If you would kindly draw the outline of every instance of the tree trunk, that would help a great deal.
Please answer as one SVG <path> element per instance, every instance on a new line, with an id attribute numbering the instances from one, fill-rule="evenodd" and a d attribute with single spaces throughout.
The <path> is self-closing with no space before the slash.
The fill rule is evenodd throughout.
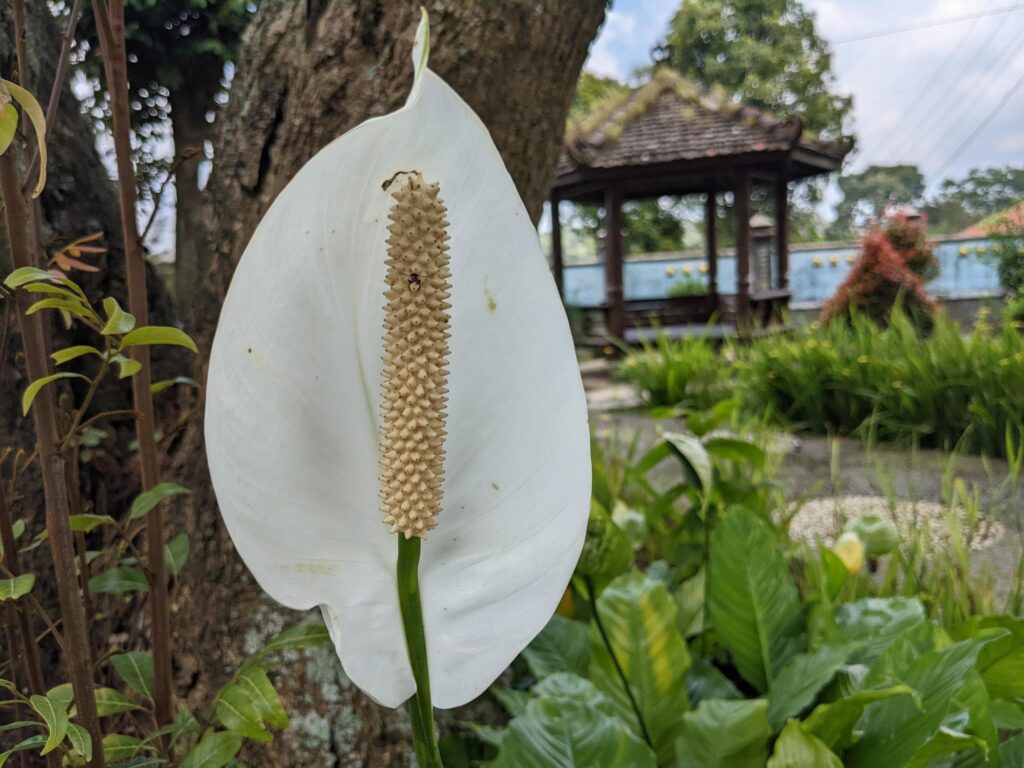
<path id="1" fill-rule="evenodd" d="M 174 291 L 179 318 L 189 326 L 194 315 L 193 306 L 201 281 L 200 252 L 203 246 L 203 196 L 199 186 L 199 164 L 202 157 L 203 143 L 208 138 L 209 128 L 205 118 L 207 104 L 211 103 L 206 94 L 206 89 L 180 90 L 170 92 L 171 120 L 175 146 L 175 156 L 178 166 L 174 175 L 175 197 L 175 240 Z"/>
<path id="2" fill-rule="evenodd" d="M 208 197 L 211 242 L 191 332 L 207 352 L 230 276 L 255 226 L 287 182 L 324 145 L 367 118 L 388 113 L 403 104 L 411 83 L 411 46 L 420 4 L 403 0 L 264 0 L 247 34 L 228 105 L 218 119 L 214 166 Z M 550 185 L 579 71 L 605 12 L 605 0 L 436 0 L 427 3 L 432 29 L 431 66 L 470 104 L 489 128 L 532 217 L 537 218 Z M 296 622 L 300 616 L 270 603 L 253 583 L 223 530 L 209 484 L 199 419 L 192 419 L 177 452 L 177 465 L 167 475 L 191 487 L 186 523 L 193 549 L 178 603 L 175 640 L 182 682 L 197 701 L 208 696 L 232 665 L 280 627 Z M 285 665 L 279 678 L 294 725 L 290 731 L 251 755 L 248 764 L 304 766 L 383 766 L 408 764 L 410 740 L 405 714 L 378 707 L 346 681 L 331 651 L 308 655 L 302 665 Z"/>

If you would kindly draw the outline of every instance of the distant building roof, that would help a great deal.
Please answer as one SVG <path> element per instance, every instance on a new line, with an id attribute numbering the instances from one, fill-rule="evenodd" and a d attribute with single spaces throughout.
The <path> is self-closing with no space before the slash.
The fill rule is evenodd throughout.
<path id="1" fill-rule="evenodd" d="M 712 92 L 685 79 L 668 67 L 659 67 L 646 84 L 609 98 L 588 115 L 569 126 L 563 151 L 557 168 L 560 183 L 581 172 L 597 172 L 704 161 L 711 159 L 756 161 L 758 157 L 793 155 L 787 174 L 793 179 L 838 169 L 853 145 L 852 139 L 827 143 L 807 134 L 798 116 L 782 119 Z"/>
<path id="2" fill-rule="evenodd" d="M 993 234 L 1024 234 L 1024 200 L 1003 211 L 989 216 L 977 223 L 963 230 L 959 234 L 965 237 L 987 237 Z"/>

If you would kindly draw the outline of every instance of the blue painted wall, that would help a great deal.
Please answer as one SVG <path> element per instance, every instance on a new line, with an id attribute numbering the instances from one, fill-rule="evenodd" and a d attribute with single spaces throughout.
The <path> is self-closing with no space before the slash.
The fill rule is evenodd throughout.
<path id="1" fill-rule="evenodd" d="M 934 253 L 940 267 L 939 276 L 928 284 L 929 291 L 940 297 L 959 297 L 998 294 L 1001 289 L 994 263 L 983 258 L 992 245 L 987 239 L 952 239 L 933 242 Z M 792 294 L 791 305 L 819 305 L 829 298 L 850 271 L 858 253 L 857 243 L 850 243 L 825 247 L 793 246 L 790 255 L 790 287 Z M 627 261 L 624 267 L 624 292 L 627 299 L 665 298 L 670 285 L 684 279 L 706 279 L 706 261 L 702 256 L 680 253 L 649 259 Z M 596 306 L 604 300 L 604 284 L 603 263 L 566 266 L 564 284 L 567 303 L 580 306 Z M 734 253 L 724 252 L 718 257 L 718 285 L 721 293 L 735 293 L 736 273 Z"/>

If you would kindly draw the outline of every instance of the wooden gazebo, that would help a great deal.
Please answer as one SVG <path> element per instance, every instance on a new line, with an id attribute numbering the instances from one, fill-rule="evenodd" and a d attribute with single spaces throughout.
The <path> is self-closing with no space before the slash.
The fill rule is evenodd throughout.
<path id="1" fill-rule="evenodd" d="M 564 296 L 562 247 L 558 203 L 564 200 L 603 205 L 605 213 L 605 300 L 602 306 L 607 334 L 627 339 L 627 327 L 648 324 L 652 317 L 660 322 L 705 323 L 713 316 L 737 325 L 765 323 L 788 304 L 788 184 L 793 181 L 838 170 L 853 144 L 850 140 L 830 144 L 807 136 L 798 117 L 782 119 L 715 95 L 687 81 L 668 68 L 658 68 L 649 82 L 598 107 L 594 112 L 569 129 L 551 195 L 553 268 L 558 289 Z M 622 205 L 624 201 L 697 193 L 704 194 L 708 281 L 707 295 L 637 301 L 626 301 L 623 292 Z M 766 185 L 774 198 L 774 258 L 770 275 L 759 275 L 755 290 L 751 290 L 751 194 L 753 185 Z M 737 285 L 734 293 L 718 291 L 715 219 L 716 195 L 729 191 L 734 193 Z"/>

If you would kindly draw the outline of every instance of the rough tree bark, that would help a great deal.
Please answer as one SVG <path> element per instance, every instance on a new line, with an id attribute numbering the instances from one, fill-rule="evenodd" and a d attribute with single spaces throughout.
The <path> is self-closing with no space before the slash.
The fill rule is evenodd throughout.
<path id="1" fill-rule="evenodd" d="M 206 351 L 231 274 L 259 218 L 298 169 L 325 144 L 367 118 L 392 111 L 404 103 L 411 81 L 410 46 L 419 15 L 418 3 L 407 0 L 264 0 L 247 34 L 228 105 L 219 117 L 208 211 L 211 239 L 204 289 L 192 310 L 192 334 Z M 431 65 L 475 110 L 489 128 L 533 217 L 538 217 L 551 180 L 578 74 L 605 12 L 606 0 L 436 0 L 427 3 L 432 28 Z M 201 424 L 194 420 L 179 445 L 177 466 L 167 474 L 192 488 L 187 515 L 193 550 L 179 602 L 176 635 L 181 681 L 197 700 L 205 696 L 243 652 L 297 615 L 273 606 L 259 593 L 223 531 L 210 490 L 203 451 Z M 305 766 L 379 766 L 407 764 L 409 737 L 404 713 L 380 709 L 347 683 L 329 652 L 288 668 L 286 705 L 296 715 L 293 729 L 252 760 L 250 764 Z"/>

